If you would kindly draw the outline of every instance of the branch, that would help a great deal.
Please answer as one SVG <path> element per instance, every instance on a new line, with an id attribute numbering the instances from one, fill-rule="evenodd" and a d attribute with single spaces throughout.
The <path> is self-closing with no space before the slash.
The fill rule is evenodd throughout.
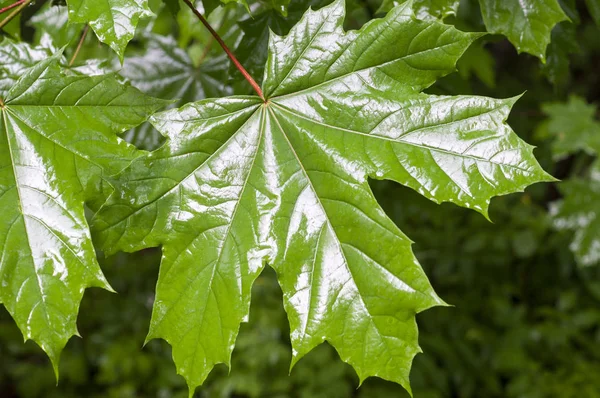
<path id="1" fill-rule="evenodd" d="M 253 78 L 241 64 L 234 55 L 224 42 L 216 31 L 212 28 L 208 22 L 197 9 L 196 9 L 191 0 L 183 0 L 186 4 L 194 13 L 202 23 L 209 31 L 215 39 L 220 45 L 234 64 L 244 77 L 250 84 L 262 100 L 265 101 L 264 95 L 260 87 Z"/>
<path id="2" fill-rule="evenodd" d="M 3 27 L 7 24 L 25 8 L 32 0 L 19 0 L 19 1 L 2 9 L 1 11 L 4 12 L 18 6 L 18 7 L 4 19 L 0 22 L 0 29 L 5 28 Z"/>
<path id="3" fill-rule="evenodd" d="M 69 62 L 69 67 L 71 67 L 74 63 L 82 47 L 86 37 L 89 30 L 89 25 L 86 24 L 85 28 L 84 28 L 82 33 L 77 47 Z"/>
<path id="4" fill-rule="evenodd" d="M 25 2 L 27 0 L 20 0 L 12 4 L 0 9 L 0 14 L 1 14 L 8 11 L 13 8 L 18 6 Z"/>

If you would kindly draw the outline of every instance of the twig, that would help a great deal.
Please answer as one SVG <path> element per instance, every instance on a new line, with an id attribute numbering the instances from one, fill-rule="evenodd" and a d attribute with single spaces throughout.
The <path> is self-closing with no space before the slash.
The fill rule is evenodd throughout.
<path id="1" fill-rule="evenodd" d="M 25 8 L 32 0 L 19 0 L 19 1 L 1 10 L 0 14 L 5 11 L 9 10 L 15 7 L 18 7 L 4 19 L 0 22 L 0 29 L 1 29 L 7 24 Z"/>
<path id="2" fill-rule="evenodd" d="M 220 45 L 234 64 L 244 77 L 250 84 L 262 100 L 265 101 L 264 95 L 260 87 L 252 77 L 247 71 L 241 64 L 227 46 L 218 34 L 210 25 L 208 22 L 196 8 L 190 0 L 183 0 L 186 5 L 191 9 L 201 22 L 209 31 L 215 39 Z"/>
<path id="3" fill-rule="evenodd" d="M 202 64 L 202 63 L 208 55 L 210 52 L 213 41 L 214 43 L 214 39 L 211 35 L 211 37 L 205 47 L 198 61 L 198 65 Z"/>
<path id="4" fill-rule="evenodd" d="M 20 0 L 12 4 L 1 9 L 0 10 L 0 14 L 4 13 L 4 12 L 8 11 L 13 8 L 18 6 L 25 2 L 27 0 Z"/>
<path id="5" fill-rule="evenodd" d="M 82 34 L 77 47 L 69 62 L 69 67 L 71 67 L 74 63 L 82 47 L 86 37 L 89 30 L 89 25 L 86 24 L 86 25 L 83 30 Z"/>

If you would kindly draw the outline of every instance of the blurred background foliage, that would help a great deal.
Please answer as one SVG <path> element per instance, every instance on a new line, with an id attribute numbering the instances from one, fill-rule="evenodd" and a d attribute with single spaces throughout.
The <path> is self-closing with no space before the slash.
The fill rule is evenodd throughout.
<path id="1" fill-rule="evenodd" d="M 595 160 L 600 148 L 599 102 L 600 98 L 600 31 L 595 0 L 559 0 L 570 21 L 561 22 L 553 30 L 545 64 L 531 55 L 521 54 L 501 35 L 489 35 L 477 41 L 459 62 L 457 72 L 439 81 L 428 92 L 442 94 L 477 94 L 501 97 L 521 96 L 508 122 L 521 137 L 538 147 L 536 154 L 545 168 L 564 182 L 532 186 L 524 193 L 493 199 L 490 211 L 491 224 L 480 214 L 450 205 L 435 205 L 416 193 L 391 182 L 372 181 L 372 187 L 385 211 L 415 243 L 414 249 L 439 295 L 454 307 L 432 309 L 417 316 L 424 353 L 416 358 L 411 376 L 415 398 L 461 397 L 600 398 L 600 217 L 600 168 Z M 167 343 L 155 340 L 142 347 L 148 327 L 161 250 L 157 249 L 100 259 L 103 270 L 118 295 L 95 289 L 87 291 L 79 315 L 79 330 L 84 339 L 73 339 L 62 354 L 58 387 L 46 356 L 33 342 L 23 344 L 21 334 L 4 309 L 0 307 L 0 398 L 150 397 L 187 397 L 187 387 L 175 370 Z M 267 270 L 255 283 L 250 321 L 243 325 L 234 351 L 231 371 L 219 366 L 196 396 L 205 397 L 408 397 L 401 387 L 375 378 L 367 379 L 359 389 L 355 372 L 340 360 L 330 345 L 321 345 L 289 371 L 291 352 L 287 322 L 274 272 Z M 145 22 L 129 49 L 121 75 L 151 95 L 184 102 L 249 91 L 207 33 L 186 9 L 169 9 L 159 0 L 151 1 L 157 16 Z M 284 35 L 308 6 L 321 7 L 327 0 L 293 0 L 286 17 L 270 7 L 269 1 L 251 3 L 252 18 L 242 6 L 219 7 L 210 16 L 211 22 L 257 78 L 262 75 L 268 29 Z M 84 27 L 66 24 L 66 15 L 60 1 L 36 1 L 5 34 L 45 46 L 66 47 L 69 58 Z M 76 68 L 121 69 L 117 61 L 110 61 L 110 51 L 89 34 L 78 60 Z M 485 31 L 477 0 L 462 0 L 457 15 L 445 19 L 463 30 Z M 348 0 L 347 28 L 357 28 L 377 15 L 382 0 Z M 156 148 L 163 140 L 147 124 L 129 132 L 125 138 L 146 149 Z"/>

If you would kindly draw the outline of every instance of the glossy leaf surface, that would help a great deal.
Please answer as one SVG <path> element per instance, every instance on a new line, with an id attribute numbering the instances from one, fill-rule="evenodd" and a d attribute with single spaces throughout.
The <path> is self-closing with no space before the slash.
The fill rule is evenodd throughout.
<path id="1" fill-rule="evenodd" d="M 557 0 L 480 0 L 483 18 L 488 31 L 505 35 L 513 44 L 519 52 L 527 52 L 545 61 L 546 48 L 551 38 L 551 32 L 556 24 L 567 19 Z"/>
<path id="2" fill-rule="evenodd" d="M 4 98 L 10 89 L 21 76 L 24 71 L 39 62 L 51 56 L 51 54 L 48 49 L 31 46 L 25 43 L 19 43 L 5 38 L 0 45 L 0 58 L 2 61 L 0 64 L 0 98 Z"/>
<path id="3" fill-rule="evenodd" d="M 115 135 L 142 122 L 148 115 L 162 106 L 162 102 L 146 97 L 135 89 L 120 85 L 112 75 L 91 77 L 63 75 L 58 68 L 59 56 L 50 57 L 21 72 L 20 77 L 0 98 L 0 228 L 0 302 L 6 306 L 26 338 L 36 341 L 48 354 L 56 369 L 60 353 L 70 337 L 77 334 L 76 319 L 80 301 L 87 287 L 111 288 L 99 269 L 84 212 L 84 202 L 96 203 L 102 194 L 111 191 L 105 178 L 120 171 L 141 153 Z M 5 43 L 2 48 L 9 53 L 23 48 Z M 39 55 L 33 49 L 23 52 L 34 58 Z"/>
<path id="4" fill-rule="evenodd" d="M 101 1 L 93 0 L 67 0 L 70 21 L 78 23 L 88 23 L 101 41 L 109 45 L 119 56 L 122 61 L 127 43 L 132 39 L 135 33 L 135 29 L 140 19 L 153 15 L 146 0 L 105 0 Z"/>
<path id="5" fill-rule="evenodd" d="M 151 123 L 168 139 L 165 145 L 146 157 L 136 159 L 119 177 L 121 185 L 95 217 L 92 225 L 99 242 L 110 252 L 163 245 L 163 256 L 148 339 L 163 338 L 171 344 L 178 372 L 186 378 L 192 394 L 217 363 L 229 363 L 239 326 L 248 316 L 251 285 L 267 263 L 277 271 L 291 328 L 294 363 L 325 339 L 335 347 L 341 358 L 355 368 L 361 380 L 374 375 L 400 383 L 410 390 L 408 377 L 413 357 L 419 352 L 415 314 L 443 302 L 437 297 L 411 250 L 411 241 L 384 215 L 369 187 L 367 178 L 390 179 L 410 187 L 436 202 L 448 201 L 486 213 L 490 197 L 521 190 L 531 183 L 551 179 L 534 160 L 532 148 L 519 139 L 505 122 L 514 101 L 472 96 L 444 97 L 425 95 L 421 91 L 455 68 L 456 61 L 478 35 L 463 33 L 443 23 L 418 21 L 407 5 L 394 8 L 385 18 L 371 22 L 358 31 L 343 32 L 344 2 L 339 0 L 326 7 L 307 13 L 286 37 L 271 36 L 263 88 L 267 101 L 249 95 L 202 101 L 154 116 Z"/>

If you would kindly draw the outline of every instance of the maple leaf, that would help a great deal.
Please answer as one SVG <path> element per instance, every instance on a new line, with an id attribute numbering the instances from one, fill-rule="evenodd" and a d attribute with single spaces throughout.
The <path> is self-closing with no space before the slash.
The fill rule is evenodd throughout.
<path id="1" fill-rule="evenodd" d="M 141 153 L 115 135 L 138 124 L 163 105 L 162 101 L 147 97 L 135 89 L 119 84 L 112 75 L 88 77 L 77 75 L 66 76 L 59 71 L 60 54 L 50 57 L 44 52 L 5 42 L 1 47 L 4 54 L 19 51 L 22 58 L 46 58 L 28 69 L 22 69 L 23 65 L 11 64 L 9 69 L 19 67 L 20 77 L 8 91 L 0 91 L 0 205 L 3 211 L 0 217 L 0 302 L 4 304 L 27 339 L 35 340 L 48 354 L 56 371 L 60 353 L 70 337 L 77 334 L 76 319 L 80 301 L 87 286 L 111 289 L 98 266 L 84 212 L 84 202 L 96 203 L 91 207 L 97 207 L 102 195 L 110 193 L 107 177 L 120 171 Z"/>
<path id="2" fill-rule="evenodd" d="M 545 62 L 546 48 L 551 38 L 551 32 L 555 25 L 562 21 L 569 20 L 557 0 L 479 0 L 485 24 L 489 32 L 504 34 L 517 49 L 519 53 L 526 52 L 536 56 Z"/>
<path id="3" fill-rule="evenodd" d="M 122 62 L 127 43 L 134 37 L 136 27 L 140 18 L 149 17 L 153 15 L 148 5 L 148 0 L 106 0 L 102 1 L 92 0 L 68 0 L 67 3 L 70 22 L 81 23 L 89 23 L 101 42 L 108 44 L 118 55 Z"/>
<path id="4" fill-rule="evenodd" d="M 338 0 L 317 11 L 309 10 L 286 37 L 271 35 L 263 89 L 265 101 L 257 96 L 237 96 L 199 101 L 155 116 L 150 121 L 167 139 L 165 145 L 149 155 L 135 160 L 119 176 L 120 186 L 92 220 L 96 238 L 107 251 L 133 251 L 163 245 L 163 254 L 148 340 L 161 337 L 171 344 L 178 372 L 186 378 L 191 396 L 217 363 L 229 363 L 240 323 L 248 318 L 251 285 L 267 263 L 277 271 L 291 328 L 294 363 L 324 340 L 334 346 L 342 359 L 354 366 L 361 380 L 373 375 L 400 383 L 410 392 L 409 373 L 413 357 L 419 352 L 415 314 L 443 302 L 432 288 L 411 249 L 411 242 L 384 213 L 369 188 L 368 178 L 389 179 L 411 187 L 435 202 L 449 201 L 487 214 L 490 197 L 518 191 L 535 182 L 552 180 L 533 159 L 532 147 L 521 141 L 505 122 L 514 101 L 472 96 L 445 97 L 426 95 L 421 91 L 455 68 L 456 61 L 479 34 L 463 33 L 446 24 L 416 20 L 408 3 L 392 9 L 385 18 L 372 21 L 357 31 L 343 31 L 344 1 Z"/>

